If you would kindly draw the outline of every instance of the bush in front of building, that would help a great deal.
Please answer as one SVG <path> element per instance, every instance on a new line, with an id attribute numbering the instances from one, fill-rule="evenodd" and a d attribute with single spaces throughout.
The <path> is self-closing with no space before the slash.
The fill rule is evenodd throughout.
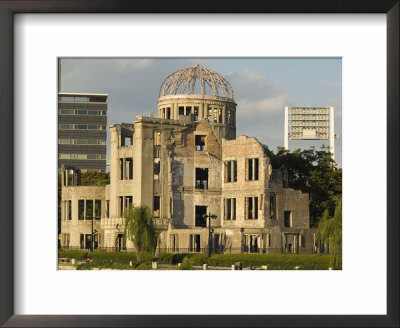
<path id="1" fill-rule="evenodd" d="M 178 253 L 180 254 L 174 253 L 162 253 L 158 255 L 157 262 L 160 264 L 173 264 L 175 265 L 179 263 L 182 263 L 184 258 L 189 254 L 185 253 Z"/>
<path id="2" fill-rule="evenodd" d="M 173 254 L 163 253 L 159 255 L 159 264 L 173 264 L 182 263 L 181 269 L 188 269 L 193 267 L 191 266 L 201 266 L 205 263 L 211 266 L 230 267 L 237 262 L 241 262 L 244 267 L 259 267 L 266 264 L 270 270 L 294 270 L 296 266 L 301 270 L 328 270 L 330 266 L 330 255 L 310 254 L 227 254 L 216 254 L 209 257 L 205 254 Z M 341 256 L 338 256 L 338 265 L 332 268 L 336 269 L 342 269 L 342 260 Z"/>
<path id="3" fill-rule="evenodd" d="M 219 255 L 214 255 L 207 259 L 206 263 L 212 266 L 223 266 L 228 267 L 238 262 L 242 262 L 243 267 L 247 267 L 254 266 L 258 267 L 266 264 L 270 270 L 292 270 L 298 267 L 302 270 L 328 270 L 330 266 L 330 255 L 310 254 L 217 254 Z M 341 256 L 338 256 L 338 265 L 333 269 L 342 269 L 342 260 Z"/>
<path id="4" fill-rule="evenodd" d="M 59 258 L 67 258 L 79 260 L 83 260 L 85 253 L 87 253 L 93 261 L 93 263 L 102 267 L 106 267 L 107 265 L 111 267 L 114 263 L 118 263 L 122 265 L 129 265 L 130 261 L 132 261 L 134 266 L 137 262 L 135 254 L 136 253 L 130 252 L 89 252 L 82 250 L 59 250 L 58 253 Z"/>

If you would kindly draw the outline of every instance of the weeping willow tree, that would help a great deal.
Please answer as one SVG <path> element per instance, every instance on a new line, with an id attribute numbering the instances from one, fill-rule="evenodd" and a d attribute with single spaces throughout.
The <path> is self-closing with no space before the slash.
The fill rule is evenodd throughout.
<path id="1" fill-rule="evenodd" d="M 327 209 L 318 225 L 317 232 L 317 236 L 321 241 L 323 243 L 328 243 L 330 251 L 331 257 L 330 265 L 335 268 L 340 266 L 338 259 L 338 255 L 342 244 L 342 200 L 343 199 L 339 198 L 336 205 L 334 215 L 333 217 L 329 217 L 329 213 Z"/>
<path id="2" fill-rule="evenodd" d="M 136 251 L 136 255 L 138 262 L 142 260 L 144 253 L 154 253 L 155 249 L 157 245 L 157 237 L 153 225 L 151 212 L 150 208 L 145 205 L 141 204 L 140 206 L 132 206 L 124 210 L 123 216 L 125 220 L 124 230 L 124 234 L 127 240 L 130 240 L 133 244 Z"/>

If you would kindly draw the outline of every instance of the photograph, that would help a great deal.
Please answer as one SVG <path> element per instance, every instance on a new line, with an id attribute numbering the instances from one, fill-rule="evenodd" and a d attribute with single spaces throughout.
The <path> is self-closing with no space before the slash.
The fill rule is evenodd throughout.
<path id="1" fill-rule="evenodd" d="M 58 78 L 57 87 L 58 118 L 57 122 L 58 184 L 58 270 L 342 270 L 342 58 L 281 58 L 255 57 L 177 58 L 59 57 L 57 61 Z"/>

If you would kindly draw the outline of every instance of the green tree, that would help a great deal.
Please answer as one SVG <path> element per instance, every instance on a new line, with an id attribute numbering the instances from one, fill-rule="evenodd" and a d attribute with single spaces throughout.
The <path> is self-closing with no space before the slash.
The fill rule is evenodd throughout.
<path id="1" fill-rule="evenodd" d="M 140 206 L 132 206 L 124 210 L 123 216 L 125 220 L 124 230 L 124 234 L 127 240 L 130 240 L 133 244 L 136 251 L 136 255 L 138 262 L 142 260 L 144 254 L 153 253 L 153 255 L 157 245 L 157 237 L 153 225 L 152 217 L 150 208 L 145 205 L 141 204 Z"/>
<path id="2" fill-rule="evenodd" d="M 341 196 L 342 190 L 342 169 L 338 168 L 330 153 L 324 146 L 318 151 L 313 148 L 305 150 L 296 149 L 291 152 L 279 146 L 276 153 L 272 151 L 264 144 L 264 153 L 270 158 L 271 164 L 274 169 L 278 169 L 283 166 L 286 168 L 288 173 L 289 187 L 300 190 L 310 195 L 310 225 L 315 228 L 327 209 L 331 216 L 333 215 L 335 208 L 337 197 Z"/>
<path id="3" fill-rule="evenodd" d="M 318 225 L 317 232 L 317 237 L 322 241 L 320 242 L 329 244 L 329 251 L 332 256 L 331 259 L 331 266 L 338 267 L 338 259 L 337 255 L 339 255 L 342 243 L 342 198 L 340 197 L 337 202 L 335 209 L 334 216 L 329 218 L 329 213 L 327 209 Z"/>
<path id="4" fill-rule="evenodd" d="M 93 172 L 89 172 L 81 173 L 81 185 L 84 186 L 102 186 L 106 185 L 110 183 L 110 180 L 109 173 L 103 172 L 91 171 Z"/>

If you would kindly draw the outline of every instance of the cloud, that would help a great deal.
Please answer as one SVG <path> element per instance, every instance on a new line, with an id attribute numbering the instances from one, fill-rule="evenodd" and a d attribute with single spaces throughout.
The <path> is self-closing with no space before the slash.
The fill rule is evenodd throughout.
<path id="1" fill-rule="evenodd" d="M 123 59 L 115 60 L 115 65 L 118 71 L 130 71 L 149 68 L 150 67 L 154 64 L 154 60 L 149 58 L 145 58 L 143 59 Z"/>
<path id="2" fill-rule="evenodd" d="M 287 103 L 287 94 L 282 93 L 272 97 L 266 98 L 261 100 L 253 101 L 246 98 L 242 99 L 238 102 L 238 108 L 237 112 L 239 118 L 244 118 L 249 119 L 251 116 L 256 118 L 261 115 L 266 116 L 279 113 L 283 113 L 284 108 Z"/>
<path id="3" fill-rule="evenodd" d="M 342 82 L 340 81 L 329 81 L 323 80 L 319 80 L 315 82 L 317 85 L 331 87 L 340 87 L 342 86 Z"/>
<path id="4" fill-rule="evenodd" d="M 241 81 L 242 84 L 249 84 L 258 83 L 266 81 L 266 77 L 264 73 L 260 72 L 253 71 L 247 70 L 243 70 L 245 71 L 236 72 L 232 72 L 227 74 L 227 77 L 229 81 Z"/>

